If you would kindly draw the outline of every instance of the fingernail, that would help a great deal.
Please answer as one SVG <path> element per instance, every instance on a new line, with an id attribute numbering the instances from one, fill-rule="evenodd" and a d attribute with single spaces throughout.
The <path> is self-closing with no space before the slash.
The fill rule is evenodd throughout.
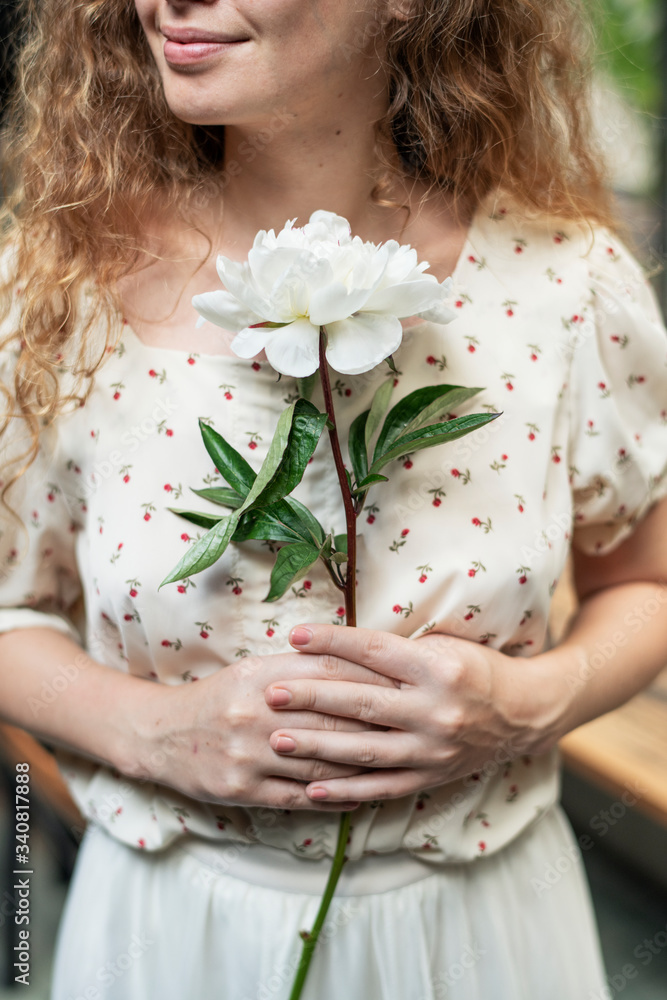
<path id="1" fill-rule="evenodd" d="M 292 699 L 292 695 L 290 691 L 282 688 L 272 688 L 270 692 L 270 701 L 273 706 L 282 706 L 288 704 Z"/>
<path id="2" fill-rule="evenodd" d="M 290 634 L 290 642 L 294 645 L 305 645 L 309 643 L 313 636 L 312 632 L 308 629 L 304 627 L 295 627 Z"/>
<path id="3" fill-rule="evenodd" d="M 329 797 L 329 793 L 325 788 L 321 787 L 316 787 L 308 792 L 309 796 L 314 799 L 321 800 L 325 799 Z"/>
<path id="4" fill-rule="evenodd" d="M 296 743 L 291 737 L 281 736 L 276 739 L 276 750 L 282 752 L 290 752 L 296 750 Z"/>

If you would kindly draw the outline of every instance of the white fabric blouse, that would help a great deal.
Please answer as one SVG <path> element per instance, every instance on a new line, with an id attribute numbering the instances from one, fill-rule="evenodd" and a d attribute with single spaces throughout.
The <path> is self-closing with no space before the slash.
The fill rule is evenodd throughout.
<path id="1" fill-rule="evenodd" d="M 387 468 L 390 482 L 373 487 L 359 525 L 358 624 L 414 638 L 436 629 L 527 659 L 545 649 L 549 604 L 572 543 L 588 554 L 609 553 L 667 491 L 667 339 L 654 296 L 637 262 L 613 234 L 522 214 L 508 202 L 490 199 L 478 209 L 454 273 L 456 320 L 445 326 L 423 321 L 408 328 L 395 360 L 398 371 L 393 401 L 425 384 L 448 383 L 485 388 L 457 412 L 502 411 L 501 417 L 469 437 L 400 459 Z M 77 637 L 96 660 L 150 682 L 174 685 L 196 682 L 244 656 L 287 651 L 289 629 L 300 622 L 343 622 L 340 595 L 319 563 L 276 604 L 263 603 L 276 551 L 267 542 L 233 544 L 215 566 L 178 584 L 157 587 L 202 531 L 166 508 L 221 511 L 188 490 L 222 483 L 202 444 L 196 420 L 204 417 L 259 469 L 281 411 L 295 396 L 295 381 L 277 376 L 267 363 L 146 346 L 119 317 L 119 340 L 99 371 L 87 404 L 62 415 L 45 438 L 40 453 L 9 498 L 27 526 L 27 536 L 7 520 L 0 538 L 0 631 L 33 626 L 57 627 Z M 348 857 L 403 849 L 436 864 L 469 860 L 498 851 L 547 810 L 559 795 L 559 752 L 512 759 L 503 747 L 483 772 L 396 800 L 363 804 L 354 814 Z M 268 844 L 311 859 L 334 855 L 339 815 L 203 803 L 157 783 L 130 780 L 112 769 L 58 748 L 56 760 L 81 811 L 125 844 L 155 851 L 185 836 Z M 326 434 L 295 493 L 326 526 L 344 531 L 344 516 Z M 341 437 L 389 373 L 384 364 L 365 376 L 333 376 Z M 36 720 L 81 669 L 74 662 L 33 705 Z M 16 353 L 5 351 L 3 377 L 10 387 Z M 73 605 L 82 595 L 86 621 L 73 620 Z"/>

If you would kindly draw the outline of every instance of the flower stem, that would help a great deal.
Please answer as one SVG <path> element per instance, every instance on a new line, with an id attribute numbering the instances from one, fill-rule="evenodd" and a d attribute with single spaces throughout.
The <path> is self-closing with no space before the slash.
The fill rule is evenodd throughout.
<path id="1" fill-rule="evenodd" d="M 325 352 L 326 344 L 326 330 L 321 326 L 320 331 L 319 354 L 320 358 L 319 371 L 329 425 L 329 436 L 346 516 L 347 548 L 348 556 L 344 586 L 346 626 L 356 626 L 356 521 L 357 513 L 345 469 L 337 431 L 334 404 Z M 300 1000 L 312 957 L 343 867 L 346 861 L 345 850 L 349 836 L 351 812 L 342 812 L 340 818 L 337 845 L 328 880 L 312 930 L 303 936 L 303 948 L 289 1000 Z"/>
<path id="2" fill-rule="evenodd" d="M 326 411 L 329 419 L 329 437 L 345 510 L 347 537 L 347 552 L 348 556 L 345 589 L 346 626 L 356 626 L 356 516 L 354 500 L 351 493 L 345 469 L 337 431 L 333 397 L 325 353 L 326 343 L 326 332 L 323 326 L 320 333 L 320 362 L 319 369 Z"/>
<path id="3" fill-rule="evenodd" d="M 289 1000 L 299 1000 L 301 995 L 312 957 L 332 899 L 341 871 L 346 859 L 344 854 L 349 832 L 351 813 L 347 812 L 341 815 L 336 851 L 325 890 L 322 899 L 312 930 L 304 939 L 303 948 Z"/>

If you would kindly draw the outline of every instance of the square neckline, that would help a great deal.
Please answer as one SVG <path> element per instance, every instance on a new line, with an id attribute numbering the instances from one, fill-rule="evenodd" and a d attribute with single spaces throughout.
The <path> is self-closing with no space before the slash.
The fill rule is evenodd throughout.
<path id="1" fill-rule="evenodd" d="M 222 360 L 236 364 L 247 364 L 252 363 L 253 359 L 242 358 L 234 354 L 211 354 L 188 350 L 184 348 L 175 348 L 148 344 L 141 339 L 125 317 L 120 317 L 123 333 L 120 339 L 122 342 L 126 333 L 130 333 L 130 338 L 143 350 L 151 353 L 166 354 L 177 357 L 187 357 L 193 355 L 205 361 Z M 474 210 L 462 247 L 450 276 L 455 284 L 465 263 L 472 244 L 472 235 L 478 224 L 479 215 L 482 208 L 481 201 Z M 419 322 L 404 328 L 404 333 L 408 330 L 415 331 L 427 325 L 433 321 L 424 319 Z M 259 362 L 263 364 L 269 362 Z"/>

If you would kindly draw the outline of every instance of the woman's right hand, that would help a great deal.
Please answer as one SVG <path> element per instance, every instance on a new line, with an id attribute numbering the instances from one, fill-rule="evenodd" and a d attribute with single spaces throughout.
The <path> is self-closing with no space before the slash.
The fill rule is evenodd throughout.
<path id="1" fill-rule="evenodd" d="M 349 731 L 373 730 L 379 727 L 351 719 L 306 711 L 277 711 L 266 704 L 265 689 L 270 683 L 298 677 L 353 681 L 395 687 L 392 680 L 374 671 L 339 658 L 288 652 L 281 654 L 245 658 L 191 684 L 156 687 L 144 732 L 139 734 L 139 750 L 124 771 L 133 778 L 165 784 L 194 799 L 221 804 L 340 812 L 351 807 L 349 803 L 321 804 L 309 799 L 304 790 L 308 782 L 329 777 L 344 777 L 363 773 L 366 768 L 318 760 L 288 758 L 273 751 L 268 739 L 278 726 Z"/>

